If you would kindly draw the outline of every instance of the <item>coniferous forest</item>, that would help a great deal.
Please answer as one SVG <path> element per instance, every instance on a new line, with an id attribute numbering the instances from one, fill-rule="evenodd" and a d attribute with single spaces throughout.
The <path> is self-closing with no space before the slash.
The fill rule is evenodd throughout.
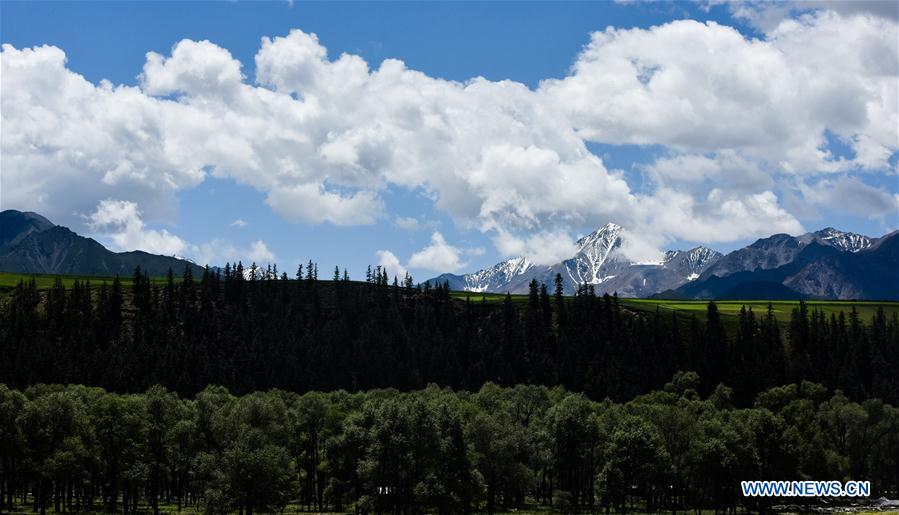
<path id="1" fill-rule="evenodd" d="M 769 508 L 776 501 L 742 498 L 740 479 L 870 479 L 874 495 L 895 496 L 899 493 L 899 320 L 880 311 L 863 321 L 855 310 L 829 315 L 800 303 L 787 320 L 744 309 L 735 323 L 725 322 L 712 302 L 703 318 L 629 311 L 613 296 L 598 296 L 585 286 L 572 297 L 562 296 L 561 285 L 532 284 L 527 298 L 477 302 L 453 297 L 446 287 L 391 279 L 378 267 L 358 283 L 336 268 L 331 278 L 321 278 L 311 261 L 290 277 L 274 268 L 246 271 L 242 265 L 157 281 L 137 270 L 129 284 L 80 282 L 39 291 L 33 281 L 23 281 L 0 301 L 0 399 L 0 508 L 26 505 L 37 511 L 135 511 L 174 509 L 251 513 L 285 509 L 415 513 L 495 512 L 541 505 L 565 511 Z"/>

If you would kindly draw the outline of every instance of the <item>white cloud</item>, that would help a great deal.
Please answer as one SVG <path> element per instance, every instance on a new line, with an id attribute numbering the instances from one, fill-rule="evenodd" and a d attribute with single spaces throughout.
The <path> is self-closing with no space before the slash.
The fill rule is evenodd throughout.
<path id="1" fill-rule="evenodd" d="M 405 277 L 407 270 L 400 262 L 397 256 L 388 250 L 377 250 L 376 254 L 378 258 L 378 264 L 387 271 L 388 277 L 396 277 L 401 278 Z"/>
<path id="2" fill-rule="evenodd" d="M 231 222 L 230 226 L 233 227 L 245 227 L 249 224 L 245 220 L 238 218 Z"/>
<path id="3" fill-rule="evenodd" d="M 608 29 L 593 34 L 590 43 L 577 59 L 568 78 L 544 81 L 540 90 L 565 113 L 584 138 L 607 143 L 660 144 L 679 151 L 699 153 L 739 150 L 743 155 L 770 164 L 773 172 L 801 172 L 840 171 L 850 166 L 889 167 L 883 156 L 897 151 L 896 97 L 897 87 L 897 29 L 894 21 L 868 16 L 843 18 L 832 12 L 822 12 L 799 19 L 782 21 L 764 40 L 748 39 L 733 28 L 714 23 L 680 20 L 647 29 Z M 858 148 L 864 140 L 872 145 L 868 159 L 837 161 L 823 148 L 825 128 L 841 136 Z"/>
<path id="4" fill-rule="evenodd" d="M 139 78 L 143 91 L 152 96 L 164 96 L 176 93 L 182 93 L 199 96 L 214 95 L 224 93 L 236 93 L 243 79 L 240 63 L 232 58 L 229 52 L 206 40 L 200 41 L 183 40 L 173 47 L 171 57 L 167 58 L 155 52 L 147 52 L 146 63 Z"/>
<path id="5" fill-rule="evenodd" d="M 166 230 L 158 231 L 146 228 L 141 218 L 141 213 L 135 202 L 107 199 L 100 202 L 95 211 L 88 217 L 88 223 L 93 231 L 110 238 L 118 251 L 142 250 L 150 253 L 166 255 L 182 255 L 189 245 L 182 239 Z"/>
<path id="6" fill-rule="evenodd" d="M 813 185 L 801 184 L 800 189 L 804 199 L 814 205 L 838 212 L 852 214 L 864 213 L 870 218 L 878 218 L 887 217 L 894 227 L 899 221 L 899 205 L 896 194 L 866 184 L 857 178 L 844 176 L 834 180 L 824 179 Z"/>
<path id="7" fill-rule="evenodd" d="M 391 276 L 403 277 L 410 267 L 437 273 L 456 272 L 468 264 L 461 261 L 463 255 L 474 256 L 482 256 L 486 251 L 480 247 L 461 249 L 447 243 L 442 234 L 436 231 L 432 233 L 430 244 L 413 254 L 404 266 L 398 257 L 392 252 L 388 250 L 379 250 L 375 253 L 378 257 L 378 264 L 385 268 Z"/>
<path id="8" fill-rule="evenodd" d="M 253 262 L 260 264 L 274 263 L 277 258 L 264 241 L 256 240 L 248 247 L 239 247 L 226 240 L 216 239 L 197 245 L 192 244 L 179 237 L 164 230 L 159 231 L 147 228 L 141 218 L 141 212 L 137 204 L 132 202 L 107 199 L 99 203 L 95 211 L 87 217 L 88 226 L 95 234 L 108 237 L 114 245 L 114 250 L 119 251 L 141 250 L 156 254 L 186 257 L 200 264 L 209 264 L 222 265 L 226 262 L 242 261 L 248 265 Z"/>
<path id="9" fill-rule="evenodd" d="M 647 240 L 639 235 L 627 229 L 622 229 L 621 238 L 621 245 L 618 251 L 630 261 L 638 263 L 658 263 L 663 259 L 664 253 L 659 251 L 659 244 Z"/>
<path id="10" fill-rule="evenodd" d="M 406 217 L 398 216 L 394 218 L 394 223 L 398 228 L 409 231 L 416 231 L 422 227 L 422 223 L 418 219 L 411 217 Z"/>
<path id="11" fill-rule="evenodd" d="M 759 163 L 746 158 L 734 151 L 724 150 L 712 156 L 697 154 L 682 154 L 658 159 L 644 168 L 658 185 L 676 187 L 681 190 L 688 189 L 692 191 L 700 190 L 703 185 L 726 183 L 731 191 L 754 192 L 770 189 L 774 182 L 771 176 L 761 169 Z"/>
<path id="12" fill-rule="evenodd" d="M 256 240 L 251 245 L 248 256 L 252 263 L 254 260 L 257 264 L 266 263 L 273 263 L 276 258 L 275 254 L 270 251 L 264 241 L 260 240 Z"/>
<path id="13" fill-rule="evenodd" d="M 269 250 L 265 242 L 261 240 L 256 240 L 248 247 L 240 247 L 227 240 L 219 239 L 215 239 L 191 247 L 191 254 L 195 262 L 205 264 L 215 264 L 222 267 L 225 263 L 236 263 L 240 260 L 246 267 L 254 262 L 258 265 L 274 264 L 277 258 L 275 254 Z"/>
<path id="14" fill-rule="evenodd" d="M 371 225 L 380 217 L 383 210 L 383 204 L 374 193 L 365 191 L 346 195 L 324 190 L 323 186 L 309 185 L 299 185 L 291 187 L 286 187 L 270 191 L 266 202 L 288 220 L 313 223 L 330 222 L 336 225 Z"/>
<path id="15" fill-rule="evenodd" d="M 408 267 L 438 272 L 453 272 L 457 271 L 465 264 L 461 262 L 461 250 L 447 243 L 441 233 L 435 231 L 432 235 L 430 245 L 413 254 L 408 261 Z"/>
<path id="16" fill-rule="evenodd" d="M 648 215 L 629 227 L 631 235 L 636 235 L 659 248 L 665 243 L 666 237 L 708 243 L 732 241 L 777 233 L 799 234 L 805 231 L 798 220 L 779 205 L 776 195 L 770 191 L 747 195 L 732 194 L 720 189 L 712 189 L 704 199 L 697 199 L 688 194 L 666 188 L 659 190 L 655 196 L 642 200 L 637 210 Z"/>
<path id="17" fill-rule="evenodd" d="M 798 2 L 794 0 L 706 0 L 706 8 L 716 5 L 727 5 L 734 16 L 750 23 L 764 31 L 768 31 L 776 27 L 786 18 L 804 13 L 812 13 L 822 10 L 834 11 L 844 16 L 850 16 L 858 14 L 872 15 L 895 21 L 899 18 L 899 8 L 895 2 L 880 0 L 805 0 Z"/>
<path id="18" fill-rule="evenodd" d="M 538 265 L 551 265 L 573 256 L 578 252 L 573 238 L 566 231 L 540 232 L 528 235 L 518 236 L 502 231 L 493 240 L 500 253 L 507 257 L 527 256 L 532 262 Z"/>
<path id="19" fill-rule="evenodd" d="M 403 62 L 389 58 L 373 69 L 359 56 L 344 54 L 332 59 L 315 35 L 296 30 L 283 37 L 264 38 L 255 59 L 256 73 L 253 83 L 241 74 L 241 64 L 226 50 L 208 41 L 179 41 L 167 56 L 149 52 L 137 87 L 93 84 L 67 68 L 64 51 L 51 46 L 22 49 L 2 46 L 2 166 L 4 207 L 32 209 L 65 223 L 74 213 L 91 213 L 102 199 L 139 200 L 143 218 L 155 222 L 171 219 L 177 208 L 177 192 L 201 184 L 209 175 L 250 185 L 265 194 L 267 204 L 281 217 L 295 222 L 366 226 L 388 217 L 387 188 L 420 192 L 461 226 L 488 233 L 502 252 L 516 246 L 540 262 L 562 252 L 552 250 L 573 227 L 596 227 L 612 219 L 629 228 L 642 245 L 659 246 L 673 238 L 725 241 L 802 228 L 794 214 L 782 206 L 777 194 L 798 175 L 895 172 L 889 160 L 897 150 L 897 81 L 899 61 L 895 18 L 822 11 L 774 24 L 763 39 L 746 38 L 733 28 L 683 19 L 647 29 L 608 29 L 594 34 L 566 77 L 544 81 L 534 90 L 514 81 L 445 81 L 407 68 Z M 587 149 L 587 141 L 661 145 L 667 154 L 647 167 L 654 189 L 635 194 L 621 172 L 611 170 Z M 460 267 L 457 251 L 420 255 L 420 262 Z M 836 158 L 827 148 L 826 130 L 846 144 L 854 157 Z M 413 225 L 394 217 L 396 226 Z"/>

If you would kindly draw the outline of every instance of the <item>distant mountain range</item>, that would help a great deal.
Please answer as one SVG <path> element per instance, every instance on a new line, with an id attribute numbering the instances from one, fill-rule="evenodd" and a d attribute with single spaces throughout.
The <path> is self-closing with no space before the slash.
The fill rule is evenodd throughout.
<path id="1" fill-rule="evenodd" d="M 711 299 L 899 299 L 899 232 L 893 232 L 879 239 L 829 228 L 799 236 L 777 234 L 725 255 L 704 247 L 666 252 L 662 260 L 655 263 L 636 263 L 622 255 L 622 227 L 609 223 L 576 242 L 577 252 L 570 258 L 549 266 L 539 266 L 520 256 L 470 274 L 444 274 L 429 280 L 434 283 L 448 282 L 451 289 L 476 292 L 526 293 L 531 280 L 551 285 L 557 273 L 561 275 L 565 292 L 571 295 L 580 284 L 592 284 L 597 294 L 617 292 L 620 296 Z"/>
<path id="2" fill-rule="evenodd" d="M 573 294 L 581 284 L 592 284 L 597 294 L 617 292 L 620 296 L 698 299 L 852 299 L 899 300 L 899 230 L 877 239 L 831 228 L 796 236 L 776 234 L 724 255 L 706 247 L 667 251 L 659 262 L 639 263 L 626 258 L 622 252 L 623 229 L 614 223 L 609 223 L 577 241 L 575 255 L 553 265 L 537 265 L 523 257 L 517 257 L 469 274 L 443 274 L 428 281 L 432 283 L 448 282 L 451 289 L 470 292 L 526 293 L 531 280 L 551 285 L 557 273 L 561 275 L 565 293 Z M 130 275 L 137 265 L 153 276 L 163 276 L 170 268 L 179 275 L 188 265 L 196 276 L 202 273 L 202 267 L 183 259 L 137 251 L 114 253 L 93 239 L 81 236 L 35 213 L 8 210 L 0 212 L 0 272 L 93 275 Z"/>
<path id="3" fill-rule="evenodd" d="M 196 276 L 202 273 L 202 267 L 183 259 L 135 251 L 117 253 L 109 250 L 93 239 L 81 236 L 65 227 L 56 225 L 37 213 L 7 210 L 0 212 L 0 272 L 84 275 L 131 275 L 138 265 L 151 276 L 164 276 L 170 269 L 179 276 L 188 265 Z"/>
<path id="4" fill-rule="evenodd" d="M 636 263 L 626 258 L 620 251 L 622 243 L 622 227 L 613 223 L 609 223 L 578 240 L 576 244 L 577 252 L 570 258 L 549 266 L 535 265 L 526 258 L 520 257 L 501 262 L 490 268 L 464 275 L 444 274 L 430 280 L 436 282 L 448 282 L 451 289 L 479 292 L 499 292 L 526 293 L 530 282 L 534 280 L 551 285 L 556 275 L 561 274 L 564 291 L 572 295 L 580 284 L 592 284 L 597 293 L 616 292 L 627 297 L 643 297 L 677 287 L 697 277 L 722 257 L 719 252 L 703 247 L 698 247 L 688 250 L 676 250 L 667 252 L 661 261 L 654 263 Z"/>
<path id="5" fill-rule="evenodd" d="M 697 280 L 662 293 L 658 297 L 714 299 L 850 299 L 899 300 L 899 230 L 876 239 L 828 228 L 821 231 L 794 237 L 780 233 L 758 241 L 747 247 L 732 252 L 707 269 Z"/>

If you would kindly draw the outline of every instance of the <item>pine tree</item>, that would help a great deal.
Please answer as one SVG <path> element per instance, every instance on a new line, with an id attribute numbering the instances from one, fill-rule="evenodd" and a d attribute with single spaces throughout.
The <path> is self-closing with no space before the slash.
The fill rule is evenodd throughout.
<path id="1" fill-rule="evenodd" d="M 563 282 L 561 274 L 557 273 L 554 279 L 554 298 L 556 309 L 556 323 L 558 331 L 560 332 L 566 323 L 566 308 L 564 294 Z"/>

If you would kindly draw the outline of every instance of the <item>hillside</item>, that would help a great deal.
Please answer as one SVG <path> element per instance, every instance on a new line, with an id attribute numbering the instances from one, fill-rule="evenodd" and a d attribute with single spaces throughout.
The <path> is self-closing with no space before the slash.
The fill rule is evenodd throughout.
<path id="1" fill-rule="evenodd" d="M 813 239 L 803 244 L 801 240 L 781 235 L 757 242 L 746 249 L 729 254 L 697 280 L 674 290 L 661 293 L 659 298 L 730 299 L 842 299 L 899 300 L 899 232 L 893 232 L 860 249 L 847 251 L 828 244 L 826 240 Z"/>
<path id="2" fill-rule="evenodd" d="M 5 210 L 0 213 L 0 272 L 8 272 L 42 274 L 90 275 L 102 276 L 130 275 L 138 266 L 152 276 L 164 276 L 170 269 L 180 275 L 186 267 L 190 267 L 195 275 L 202 273 L 202 267 L 189 261 L 169 256 L 156 255 L 141 251 L 134 251 L 117 253 L 109 250 L 93 239 L 81 236 L 65 227 L 56 225 L 36 213 Z"/>
<path id="3" fill-rule="evenodd" d="M 577 253 L 570 258 L 549 266 L 536 265 L 525 257 L 517 257 L 469 274 L 443 274 L 430 280 L 431 284 L 447 284 L 454 290 L 483 293 L 527 293 L 532 280 L 551 286 L 557 275 L 561 278 L 564 293 L 570 295 L 581 285 L 590 285 L 597 294 L 610 293 L 629 298 L 784 300 L 817 299 L 847 300 L 852 299 L 899 300 L 899 261 L 896 257 L 896 232 L 877 238 L 841 231 L 831 227 L 797 236 L 776 234 L 724 255 L 702 246 L 687 250 L 670 250 L 657 262 L 634 262 L 623 253 L 627 232 L 621 227 L 611 222 L 576 241 Z"/>
<path id="4" fill-rule="evenodd" d="M 499 263 L 489 268 L 468 274 L 443 274 L 430 280 L 432 284 L 448 283 L 451 289 L 475 292 L 506 293 L 527 293 L 532 280 L 551 286 L 557 274 L 561 276 L 564 294 L 573 295 L 581 284 L 591 284 L 597 294 L 616 293 L 623 297 L 644 297 L 682 285 L 696 278 L 721 257 L 719 252 L 701 246 L 687 250 L 673 250 L 666 252 L 660 261 L 652 263 L 636 262 L 626 257 L 621 251 L 624 240 L 624 229 L 615 223 L 608 223 L 575 242 L 576 253 L 571 257 L 553 265 L 536 265 L 525 257 L 517 257 Z"/>

